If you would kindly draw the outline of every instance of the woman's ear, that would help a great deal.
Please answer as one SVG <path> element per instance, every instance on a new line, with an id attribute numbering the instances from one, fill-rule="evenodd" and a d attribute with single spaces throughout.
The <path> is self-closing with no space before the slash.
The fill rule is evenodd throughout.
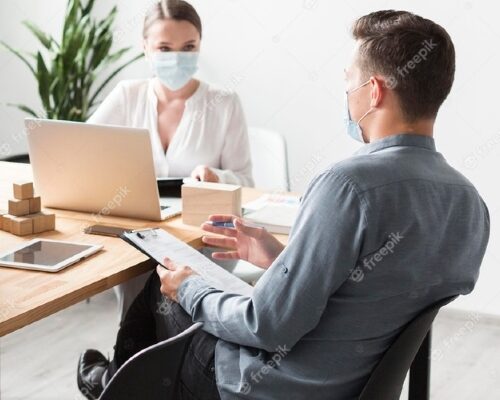
<path id="1" fill-rule="evenodd" d="M 144 55 L 146 60 L 149 60 L 149 52 L 148 43 L 147 39 L 143 39 L 143 44 L 142 42 Z"/>

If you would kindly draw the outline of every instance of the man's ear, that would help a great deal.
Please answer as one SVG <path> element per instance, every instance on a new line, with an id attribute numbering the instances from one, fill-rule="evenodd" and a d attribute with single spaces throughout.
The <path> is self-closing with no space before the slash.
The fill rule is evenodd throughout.
<path id="1" fill-rule="evenodd" d="M 383 78 L 371 76 L 370 78 L 371 96 L 370 107 L 374 108 L 378 107 L 383 100 L 384 97 L 386 92 L 385 91 L 385 86 L 384 82 L 386 82 L 382 79 Z"/>

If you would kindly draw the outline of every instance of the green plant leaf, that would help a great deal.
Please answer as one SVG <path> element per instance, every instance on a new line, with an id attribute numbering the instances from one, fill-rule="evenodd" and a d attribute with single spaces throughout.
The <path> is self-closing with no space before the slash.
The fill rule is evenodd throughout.
<path id="1" fill-rule="evenodd" d="M 114 6 L 105 18 L 98 23 L 97 27 L 103 31 L 107 31 L 112 25 L 116 17 L 117 13 L 117 8 L 118 7 Z"/>
<path id="2" fill-rule="evenodd" d="M 94 51 L 93 57 L 92 57 L 91 61 L 90 68 L 95 69 L 101 64 L 109 52 L 111 48 L 112 44 L 112 38 L 106 38 L 105 40 L 101 40 L 97 45 Z"/>
<path id="3" fill-rule="evenodd" d="M 81 46 L 84 41 L 84 36 L 82 31 L 83 29 L 83 25 L 81 25 L 72 33 L 71 38 L 68 42 L 63 57 L 63 64 L 67 67 L 71 65 L 75 62 L 75 58 Z"/>
<path id="4" fill-rule="evenodd" d="M 131 50 L 131 47 L 125 47 L 127 48 L 123 48 L 107 56 L 103 61 L 105 65 L 110 64 L 111 64 L 117 61 L 124 55 L 129 51 Z"/>
<path id="5" fill-rule="evenodd" d="M 51 95 L 56 109 L 58 104 L 60 104 L 61 94 L 61 90 L 59 89 L 60 83 L 59 77 L 58 76 L 54 76 L 49 88 L 49 92 Z"/>
<path id="6" fill-rule="evenodd" d="M 142 53 L 136 56 L 115 70 L 108 76 L 94 93 L 89 103 L 91 108 L 93 107 L 94 103 L 99 95 L 102 91 L 116 75 L 128 66 L 143 57 Z"/>
<path id="7" fill-rule="evenodd" d="M 81 65 L 84 66 L 86 65 L 86 59 L 93 44 L 95 35 L 95 30 L 96 30 L 95 26 L 89 18 L 89 23 L 90 27 L 87 27 L 87 31 L 85 35 L 84 40 L 79 50 L 79 54 L 80 60 Z"/>
<path id="8" fill-rule="evenodd" d="M 35 77 L 37 75 L 34 68 L 22 54 L 18 51 L 14 49 L 7 44 L 3 41 L 0 40 L 0 44 L 2 44 L 5 48 L 16 56 L 27 65 L 30 70 Z"/>
<path id="9" fill-rule="evenodd" d="M 46 118 L 54 118 L 79 121 L 86 121 L 89 112 L 97 102 L 98 98 L 104 89 L 118 73 L 142 56 L 141 54 L 121 65 L 122 60 L 130 49 L 125 47 L 120 49 L 111 51 L 113 47 L 113 26 L 117 13 L 117 7 L 112 7 L 108 14 L 103 18 L 96 18 L 92 16 L 95 0 L 67 0 L 67 4 L 61 37 L 59 42 L 31 22 L 25 20 L 24 24 L 40 42 L 44 49 L 45 58 L 40 51 L 25 55 L 2 42 L 3 46 L 25 63 L 36 79 L 38 84 L 38 90 Z M 24 105 L 15 105 L 30 115 L 36 116 L 36 112 Z M 103 78 L 101 73 L 109 69 L 112 73 L 107 72 Z M 98 86 L 97 90 L 93 90 L 94 86 Z M 115 64 L 119 64 L 117 69 Z"/>
<path id="10" fill-rule="evenodd" d="M 36 118 L 39 118 L 38 114 L 32 109 L 25 105 L 19 104 L 10 103 L 6 103 L 5 105 L 11 107 L 17 108 L 22 111 Z"/>
<path id="11" fill-rule="evenodd" d="M 50 102 L 50 75 L 47 69 L 46 65 L 40 52 L 37 52 L 37 75 L 39 86 L 39 94 L 47 114 L 49 114 L 49 110 L 51 109 Z"/>
<path id="12" fill-rule="evenodd" d="M 22 24 L 26 27 L 33 33 L 46 49 L 50 49 L 53 40 L 50 36 L 46 34 L 42 31 L 34 24 L 28 21 L 23 21 Z"/>
<path id="13" fill-rule="evenodd" d="M 86 6 L 84 8 L 83 4 L 81 9 L 82 11 L 82 15 L 85 15 L 90 14 L 90 13 L 93 8 L 95 0 L 89 0 Z"/>
<path id="14" fill-rule="evenodd" d="M 67 11 L 63 28 L 63 37 L 69 28 L 74 26 L 77 22 L 77 14 L 79 10 L 80 6 L 80 0 L 68 0 Z"/>

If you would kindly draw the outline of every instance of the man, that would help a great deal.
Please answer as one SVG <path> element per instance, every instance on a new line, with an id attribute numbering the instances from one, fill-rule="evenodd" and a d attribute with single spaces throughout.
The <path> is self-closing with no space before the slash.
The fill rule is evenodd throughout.
<path id="1" fill-rule="evenodd" d="M 443 28 L 431 21 L 407 12 L 379 11 L 360 18 L 352 27 L 356 46 L 352 63 L 346 71 L 346 127 L 351 136 L 366 143 L 356 155 L 331 167 L 313 179 L 303 197 L 298 217 L 285 249 L 263 229 L 248 227 L 235 218 L 235 228 L 218 228 L 205 224 L 203 229 L 226 236 L 203 238 L 206 244 L 228 248 L 228 252 L 214 254 L 217 259 L 243 258 L 267 270 L 257 284 L 251 297 L 230 294 L 212 288 L 188 267 L 166 260 L 169 271 L 157 268 L 160 281 L 154 273 L 132 307 L 118 335 L 115 358 L 111 364 L 97 351 L 87 351 L 80 360 L 80 387 L 99 383 L 104 372 L 104 381 L 127 359 L 142 348 L 180 332 L 196 321 L 203 322 L 203 330 L 194 339 L 181 370 L 179 398 L 200 399 L 356 399 L 376 364 L 404 326 L 426 308 L 444 298 L 471 292 L 476 282 L 489 235 L 489 216 L 485 204 L 470 182 L 447 164 L 443 156 L 434 149 L 433 128 L 439 108 L 451 90 L 455 68 L 455 52 L 451 39 Z M 211 216 L 212 221 L 231 221 L 231 216 Z M 158 312 L 158 304 L 168 304 L 166 313 Z"/>

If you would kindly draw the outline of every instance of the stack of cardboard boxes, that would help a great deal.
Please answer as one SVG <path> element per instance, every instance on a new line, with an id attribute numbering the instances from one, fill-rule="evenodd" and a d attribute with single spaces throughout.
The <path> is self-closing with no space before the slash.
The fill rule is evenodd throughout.
<path id="1" fill-rule="evenodd" d="M 14 183 L 13 190 L 14 199 L 8 201 L 8 214 L 0 214 L 0 229 L 7 232 L 20 236 L 35 234 L 55 229 L 55 214 L 49 214 L 41 212 L 41 198 L 34 195 L 34 190 L 32 181 L 27 183 Z"/>

